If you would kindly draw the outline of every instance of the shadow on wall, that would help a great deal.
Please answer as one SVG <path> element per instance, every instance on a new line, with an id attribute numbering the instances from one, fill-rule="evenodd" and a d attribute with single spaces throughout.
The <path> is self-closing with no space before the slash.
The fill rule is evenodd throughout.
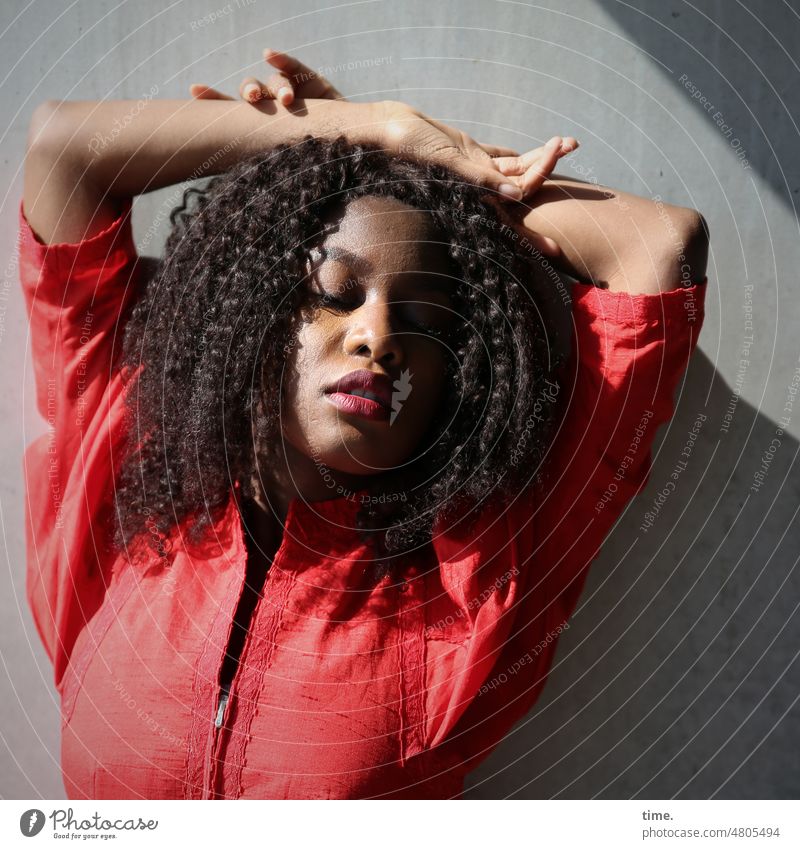
<path id="1" fill-rule="evenodd" d="M 798 443 L 775 423 L 739 398 L 700 349 L 692 359 L 673 421 L 661 431 L 648 487 L 630 505 L 594 563 L 569 630 L 562 635 L 552 672 L 538 705 L 469 780 L 466 798 L 797 798 L 800 794 L 800 768 L 796 755 L 800 731 L 800 580 L 797 565 L 800 554 Z M 686 98 L 688 102 L 794 213 L 800 191 L 800 159 L 796 155 L 800 93 L 792 47 L 800 37 L 800 16 L 785 4 L 712 2 L 701 8 L 682 3 L 598 1 L 601 7 Z M 791 367 L 775 370 L 775 381 L 792 380 Z M 800 412 L 800 392 L 793 397 L 793 418 Z"/>
<path id="2" fill-rule="evenodd" d="M 797 566 L 800 555 L 800 477 L 797 473 L 798 442 L 742 400 L 722 379 L 699 348 L 691 360 L 673 420 L 659 432 L 649 484 L 631 503 L 594 562 L 576 612 L 561 639 L 551 675 L 538 705 L 468 780 L 465 798 L 797 798 L 800 794 L 797 742 L 800 737 L 800 577 Z M 800 412 L 800 393 L 795 395 L 795 410 Z"/>
<path id="3" fill-rule="evenodd" d="M 688 102 L 729 145 L 742 166 L 748 164 L 796 214 L 800 193 L 800 159 L 797 155 L 800 111 L 800 88 L 796 84 L 798 72 L 796 45 L 800 42 L 800 14 L 788 4 L 754 0 L 747 3 L 726 3 L 721 0 L 695 7 L 687 3 L 640 2 L 634 6 L 614 0 L 596 0 L 622 31 L 685 96 Z"/>

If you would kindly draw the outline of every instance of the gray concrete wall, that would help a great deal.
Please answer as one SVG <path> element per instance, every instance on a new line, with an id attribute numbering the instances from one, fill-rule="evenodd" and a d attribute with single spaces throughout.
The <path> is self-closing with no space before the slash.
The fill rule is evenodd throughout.
<path id="1" fill-rule="evenodd" d="M 798 144 L 799 0 L 727 2 L 576 0 L 528 2 L 377 0 L 333 5 L 297 0 L 140 2 L 5 0 L 0 11 L 0 71 L 3 124 L 0 331 L 3 386 L 0 401 L 6 438 L 0 482 L 2 530 L 0 795 L 7 798 L 64 796 L 58 771 L 59 715 L 49 667 L 25 605 L 21 458 L 22 446 L 44 430 L 34 408 L 23 305 L 16 281 L 15 238 L 26 124 L 36 103 L 45 98 L 141 97 L 157 86 L 158 97 L 182 97 L 193 80 L 233 89 L 243 74 L 256 71 L 265 44 L 296 52 L 354 99 L 401 98 L 481 139 L 528 149 L 556 133 L 576 135 L 583 145 L 572 161 L 575 175 L 702 210 L 713 233 L 706 323 L 672 423 L 662 430 L 649 488 L 628 508 L 595 564 L 570 629 L 563 636 L 550 680 L 536 709 L 472 777 L 469 797 L 796 798 L 800 793 L 798 746 L 800 667 L 798 553 L 800 399 L 788 393 L 800 363 L 800 250 L 796 205 L 800 191 Z M 638 528 L 678 460 L 699 412 L 706 416 L 686 471 L 648 534 Z M 175 196 L 166 190 L 138 201 L 135 231 L 145 253 L 158 254 L 164 233 L 148 237 L 150 222 L 163 219 Z M 744 361 L 746 286 L 752 285 L 752 344 Z M 767 473 L 761 489 L 750 489 L 767 453 Z M 728 431 L 722 418 L 731 405 L 736 413 Z"/>

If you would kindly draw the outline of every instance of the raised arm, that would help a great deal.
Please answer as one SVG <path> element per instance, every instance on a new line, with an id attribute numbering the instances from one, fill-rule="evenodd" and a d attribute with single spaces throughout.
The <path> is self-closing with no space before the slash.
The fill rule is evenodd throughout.
<path id="1" fill-rule="evenodd" d="M 24 211 L 34 231 L 45 242 L 75 242 L 96 234 L 117 217 L 121 200 L 167 185 L 219 173 L 241 159 L 269 149 L 282 142 L 295 143 L 308 133 L 328 138 L 343 133 L 356 140 L 372 140 L 375 136 L 378 104 L 358 104 L 325 100 L 304 100 L 288 108 L 270 101 L 255 106 L 239 102 L 204 100 L 155 100 L 147 101 L 47 101 L 37 108 L 31 121 L 25 166 Z"/>
<path id="2" fill-rule="evenodd" d="M 533 209 L 524 216 L 525 225 L 557 240 L 562 248 L 562 269 L 571 275 L 610 289 L 637 294 L 653 294 L 700 282 L 705 278 L 709 239 L 707 222 L 697 210 L 666 203 L 658 197 L 651 199 L 553 174 L 532 200 Z"/>
<path id="3" fill-rule="evenodd" d="M 709 241 L 707 222 L 697 210 L 666 203 L 658 197 L 647 198 L 553 173 L 531 199 L 506 210 L 517 225 L 557 241 L 562 253 L 551 261 L 558 269 L 576 278 L 613 291 L 622 291 L 632 294 L 655 294 L 699 282 L 705 278 Z M 512 177 L 527 166 L 524 156 L 501 158 L 499 168 Z M 524 188 L 527 177 L 514 178 Z"/>
<path id="4" fill-rule="evenodd" d="M 213 99 L 133 101 L 48 101 L 37 108 L 31 123 L 25 167 L 24 211 L 33 229 L 44 242 L 76 242 L 99 232 L 117 218 L 122 200 L 167 185 L 214 174 L 227 169 L 237 161 L 268 150 L 281 143 L 297 144 L 306 134 L 329 139 L 341 135 L 356 143 L 376 144 L 387 151 L 448 166 L 470 181 L 509 199 L 527 196 L 499 170 L 490 154 L 506 154 L 508 150 L 486 146 L 400 102 L 352 103 L 344 100 L 298 99 L 288 106 L 269 100 L 252 103 Z M 532 175 L 527 197 L 541 184 L 541 154 L 537 154 L 528 170 Z M 548 161 L 546 174 L 551 172 L 557 156 Z"/>

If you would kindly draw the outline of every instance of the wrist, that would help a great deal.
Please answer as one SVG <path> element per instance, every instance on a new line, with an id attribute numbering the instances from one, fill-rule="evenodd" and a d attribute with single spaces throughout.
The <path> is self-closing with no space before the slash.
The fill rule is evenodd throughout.
<path id="1" fill-rule="evenodd" d="M 311 134 L 332 140 L 342 135 L 352 144 L 381 144 L 383 140 L 385 101 L 358 103 L 341 100 L 318 99 L 305 101 L 314 117 L 313 125 L 311 129 Z"/>

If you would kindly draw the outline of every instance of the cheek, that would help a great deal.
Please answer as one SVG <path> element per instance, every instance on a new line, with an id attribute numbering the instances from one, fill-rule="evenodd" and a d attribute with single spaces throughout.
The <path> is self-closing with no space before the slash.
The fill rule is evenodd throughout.
<path id="1" fill-rule="evenodd" d="M 301 324 L 294 343 L 290 345 L 286 358 L 282 381 L 282 393 L 284 414 L 288 421 L 294 422 L 304 417 L 304 412 L 319 392 L 323 376 L 320 370 L 325 360 L 325 344 L 326 336 L 317 323 L 311 322 Z"/>
<path id="2" fill-rule="evenodd" d="M 434 342 L 422 346 L 409 361 L 407 367 L 410 374 L 408 400 L 414 408 L 426 411 L 425 419 L 432 418 L 445 390 L 447 354 L 443 352 L 439 344 Z"/>

